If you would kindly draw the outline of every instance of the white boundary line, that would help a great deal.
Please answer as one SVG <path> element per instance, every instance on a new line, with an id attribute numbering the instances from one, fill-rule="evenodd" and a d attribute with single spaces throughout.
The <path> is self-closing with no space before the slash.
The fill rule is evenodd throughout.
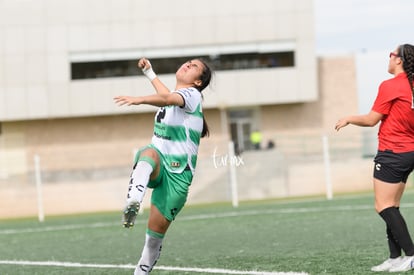
<path id="1" fill-rule="evenodd" d="M 182 267 L 160 266 L 155 266 L 154 269 L 168 271 L 172 271 L 191 272 L 200 273 L 223 274 L 253 275 L 309 275 L 308 273 L 302 272 L 278 272 L 256 271 L 242 271 L 225 269 L 207 268 L 196 268 Z M 133 269 L 136 267 L 133 265 L 122 265 L 100 264 L 87 264 L 67 262 L 43 261 L 8 261 L 4 260 L 0 261 L 0 265 L 20 265 L 25 266 L 29 265 L 34 266 L 57 266 L 62 267 L 85 268 L 103 268 L 126 269 Z"/>
<path id="2" fill-rule="evenodd" d="M 366 210 L 374 208 L 370 205 L 361 205 L 357 206 L 344 206 L 322 207 L 298 208 L 287 208 L 270 210 L 252 211 L 233 211 L 225 213 L 215 214 L 210 214 L 187 216 L 181 217 L 180 221 L 188 221 L 204 219 L 211 219 L 235 217 L 243 216 L 279 214 L 320 212 L 324 211 L 345 211 Z M 154 269 L 170 271 L 192 272 L 199 273 L 224 274 L 249 275 L 309 275 L 308 273 L 302 272 L 279 272 L 257 271 L 245 271 L 222 269 L 208 268 L 173 267 L 169 266 L 155 266 Z M 121 265 L 99 264 L 88 264 L 65 262 L 43 261 L 18 261 L 0 260 L 0 265 L 21 265 L 44 266 L 53 266 L 87 268 L 103 268 L 126 269 L 132 269 L 136 267 L 133 265 Z M 117 226 L 117 223 L 95 223 L 93 224 L 65 225 L 66 226 L 50 226 L 41 228 L 13 229 L 0 230 L 0 235 L 31 233 L 54 231 L 74 230 L 84 228 L 95 228 Z M 404 208 L 413 208 L 414 204 L 410 203 L 404 204 Z M 144 221 L 140 221 L 136 223 L 144 223 Z"/>

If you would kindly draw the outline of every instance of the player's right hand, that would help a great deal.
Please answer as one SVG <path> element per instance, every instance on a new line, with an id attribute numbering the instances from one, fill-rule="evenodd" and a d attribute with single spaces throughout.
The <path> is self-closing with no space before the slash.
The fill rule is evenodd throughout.
<path id="1" fill-rule="evenodd" d="M 151 64 L 148 59 L 144 58 L 140 58 L 142 59 L 139 59 L 138 63 L 138 67 L 143 70 L 147 70 L 151 68 Z"/>

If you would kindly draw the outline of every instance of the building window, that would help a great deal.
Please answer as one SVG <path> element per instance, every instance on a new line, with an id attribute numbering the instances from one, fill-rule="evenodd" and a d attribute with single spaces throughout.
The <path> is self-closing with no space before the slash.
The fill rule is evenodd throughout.
<path id="1" fill-rule="evenodd" d="M 228 114 L 230 122 L 230 135 L 235 147 L 236 154 L 240 154 L 244 151 L 251 150 L 252 146 L 250 142 L 250 135 L 253 128 L 254 121 L 253 114 L 253 110 L 247 109 L 240 110 L 229 110 Z"/>
<path id="2" fill-rule="evenodd" d="M 249 52 L 225 54 L 208 55 L 188 56 L 165 58 L 151 58 L 151 63 L 157 74 L 174 74 L 180 65 L 189 60 L 199 57 L 205 59 L 208 63 L 212 64 L 215 71 L 236 70 L 242 70 L 268 68 L 287 67 L 294 67 L 294 51 L 284 51 L 282 52 Z M 71 78 L 72 80 L 101 78 L 131 76 L 137 75 L 137 59 L 132 60 L 115 60 L 75 62 L 71 62 Z"/>

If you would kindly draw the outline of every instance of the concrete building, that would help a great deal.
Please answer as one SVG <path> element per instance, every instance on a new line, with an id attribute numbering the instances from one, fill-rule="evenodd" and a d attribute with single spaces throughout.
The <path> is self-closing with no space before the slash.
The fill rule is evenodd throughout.
<path id="1" fill-rule="evenodd" d="M 215 165 L 215 157 L 228 154 L 228 141 L 232 140 L 246 154 L 250 149 L 249 134 L 256 128 L 263 134 L 263 148 L 268 140 L 273 140 L 283 154 L 295 154 L 299 144 L 330 131 L 338 117 L 350 112 L 357 112 L 354 62 L 352 57 L 331 58 L 318 60 L 315 53 L 313 2 L 308 0 L 263 0 L 258 3 L 232 0 L 224 1 L 214 0 L 201 4 L 197 1 L 135 0 L 39 0 L 35 1 L 0 1 L 0 180 L 2 188 L 9 190 L 4 199 L 14 200 L 10 186 L 31 184 L 34 172 L 34 155 L 40 155 L 43 179 L 48 182 L 66 182 L 70 185 L 49 185 L 61 200 L 66 191 L 80 187 L 71 183 L 78 181 L 89 181 L 89 191 L 78 189 L 79 193 L 91 193 L 106 180 L 113 178 L 127 178 L 134 150 L 148 143 L 151 139 L 154 110 L 152 106 L 118 107 L 112 102 L 115 95 L 144 95 L 152 92 L 152 86 L 134 65 L 142 55 L 152 60 L 154 69 L 165 83 L 172 89 L 175 81 L 174 71 L 167 67 L 180 65 L 180 61 L 200 55 L 216 66 L 214 83 L 204 94 L 204 111 L 212 133 L 211 137 L 202 141 L 198 181 L 201 186 L 219 185 L 227 175 L 227 170 L 220 171 Z M 97 200 L 106 200 L 107 205 L 98 209 L 113 209 L 123 202 L 118 193 L 127 192 L 109 183 L 102 196 L 94 194 Z M 262 198 L 266 192 L 269 196 L 303 195 L 290 187 L 290 192 L 269 192 L 265 187 L 257 197 L 247 195 L 241 198 Z M 264 168 L 271 171 L 275 163 L 273 159 L 264 163 Z M 344 147 L 359 148 L 358 138 Z M 319 144 L 308 149 L 321 152 Z M 351 129 L 348 134 L 357 135 L 359 130 Z M 253 157 L 249 166 L 260 159 Z M 317 193 L 322 189 L 311 187 Z M 96 210 L 86 206 L 82 209 Z"/>
<path id="2" fill-rule="evenodd" d="M 249 141 L 248 137 L 253 128 L 260 128 L 266 137 L 271 136 L 272 128 L 262 124 L 272 115 L 272 110 L 283 104 L 299 104 L 317 100 L 317 72 L 314 44 L 312 1 L 303 0 L 289 1 L 264 1 L 262 6 L 247 2 L 225 1 L 212 1 L 201 7 L 199 3 L 188 1 L 70 1 L 2 1 L 0 81 L 1 93 L 0 119 L 2 126 L 3 147 L 10 148 L 8 136 L 13 135 L 15 153 L 6 149 L 5 155 L 14 154 L 16 162 L 6 170 L 26 170 L 27 158 L 31 159 L 30 148 L 40 154 L 45 150 L 53 154 L 50 149 L 51 139 L 78 145 L 103 142 L 103 150 L 108 147 L 107 141 L 117 142 L 121 136 L 132 139 L 145 139 L 147 143 L 153 107 L 144 106 L 137 108 L 118 108 L 112 101 L 113 96 L 121 94 L 142 95 L 152 91 L 151 87 L 145 77 L 123 74 L 117 77 L 76 77 L 77 63 L 86 66 L 106 62 L 136 61 L 140 57 L 145 56 L 151 59 L 164 59 L 193 56 L 208 56 L 220 61 L 220 56 L 230 56 L 241 59 L 233 62 L 261 62 L 262 54 L 291 54 L 293 61 L 283 67 L 277 65 L 266 67 L 254 65 L 217 71 L 213 90 L 207 91 L 205 97 L 206 117 L 210 119 L 214 132 L 224 136 L 229 125 L 233 139 L 244 149 L 248 149 Z M 139 124 L 134 121 L 137 113 L 146 124 L 140 123 L 140 130 L 144 135 L 123 132 L 122 127 L 131 128 Z M 174 82 L 174 73 L 160 75 L 161 79 L 171 86 Z M 247 61 L 243 56 L 247 54 L 258 55 Z M 116 133 L 120 136 L 112 138 L 105 131 Z M 139 70 L 135 68 L 131 73 L 139 76 Z M 133 115 L 131 124 L 127 125 L 127 119 Z"/>

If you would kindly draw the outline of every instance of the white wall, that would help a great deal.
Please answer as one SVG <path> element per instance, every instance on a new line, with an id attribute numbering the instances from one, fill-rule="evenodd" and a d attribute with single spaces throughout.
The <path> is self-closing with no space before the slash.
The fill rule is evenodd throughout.
<path id="1" fill-rule="evenodd" d="M 260 4 L 250 1 L 226 0 L 213 0 L 206 2 L 183 0 L 172 1 L 166 0 L 1 0 L 0 5 L 0 121 L 113 114 L 138 110 L 116 108 L 112 102 L 112 96 L 120 94 L 145 94 L 152 89 L 141 77 L 131 77 L 78 81 L 70 81 L 70 57 L 74 54 L 86 54 L 94 52 L 119 52 L 138 49 L 203 46 L 270 41 L 283 43 L 293 40 L 296 62 L 296 68 L 238 72 L 218 72 L 214 91 L 206 92 L 206 106 L 214 107 L 221 103 L 230 106 L 268 104 L 317 100 L 317 82 L 313 22 L 313 0 L 261 0 Z M 174 76 L 166 76 L 163 80 L 173 86 Z M 140 108 L 139 111 L 146 111 L 150 108 Z"/>

